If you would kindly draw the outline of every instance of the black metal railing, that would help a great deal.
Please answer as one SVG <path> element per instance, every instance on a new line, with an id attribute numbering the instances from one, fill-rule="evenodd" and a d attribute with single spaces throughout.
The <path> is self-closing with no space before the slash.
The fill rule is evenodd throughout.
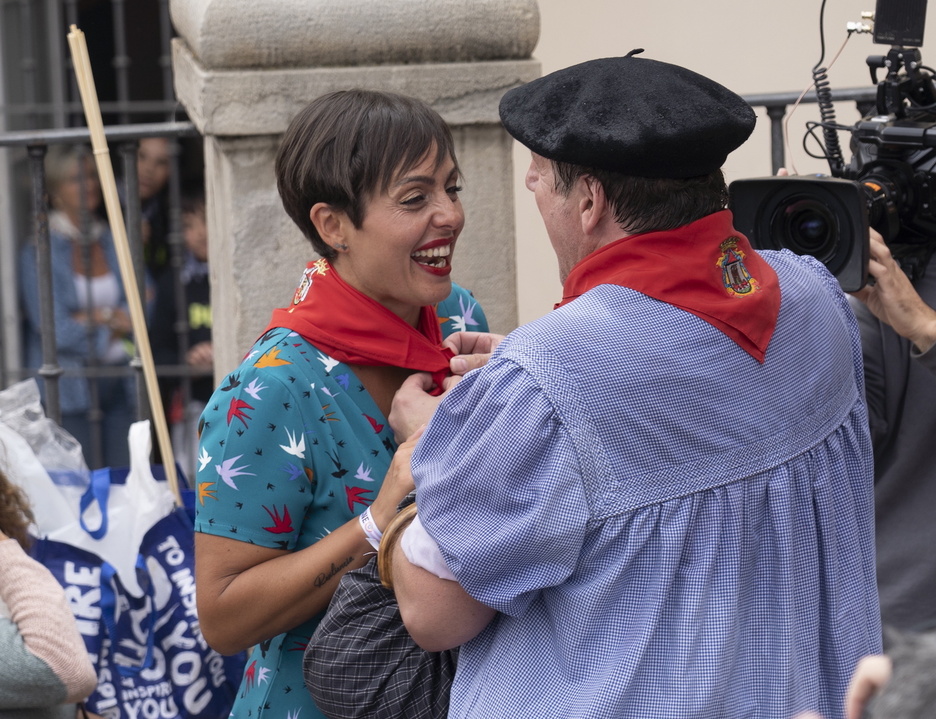
<path id="1" fill-rule="evenodd" d="M 48 195 L 45 173 L 45 158 L 48 148 L 57 144 L 80 145 L 90 142 L 87 129 L 60 129 L 41 131 L 22 131 L 0 134 L 0 147 L 23 147 L 28 155 L 33 199 L 32 205 L 34 237 L 37 247 L 38 277 L 17 277 L 18 282 L 36 282 L 39 292 L 40 329 L 42 349 L 42 365 L 38 368 L 4 367 L 2 387 L 31 376 L 41 377 L 44 385 L 46 413 L 55 421 L 61 421 L 59 381 L 63 375 L 79 375 L 89 381 L 91 402 L 87 417 L 93 439 L 100 440 L 102 414 L 94 387 L 101 378 L 119 375 L 136 375 L 138 418 L 148 418 L 149 411 L 138 353 L 128 366 L 105 366 L 92 356 L 83 369 L 62 369 L 56 344 L 50 233 L 48 219 Z M 117 150 L 123 192 L 126 230 L 138 288 L 144 293 L 147 285 L 143 253 L 143 227 L 137 169 L 137 147 L 142 138 L 163 137 L 170 139 L 170 171 L 167 186 L 169 267 L 173 274 L 176 303 L 184 302 L 179 272 L 185 254 L 181 233 L 181 189 L 178 142 L 180 138 L 198 136 L 195 127 L 189 122 L 170 122 L 107 127 L 105 132 L 109 145 Z M 210 373 L 192 369 L 185 361 L 188 331 L 186 311 L 177 311 L 178 359 L 176 365 L 160 365 L 157 372 L 161 378 L 179 378 L 184 400 L 190 396 L 192 380 Z M 90 464 L 100 467 L 100 441 L 92 441 L 92 446 L 84 449 Z M 95 346 L 90 342 L 92 355 Z"/>
<path id="2" fill-rule="evenodd" d="M 67 29 L 74 23 L 87 33 L 102 113 L 107 123 L 123 124 L 172 118 L 175 109 L 171 64 L 171 40 L 173 36 L 168 0 L 112 0 L 90 3 L 79 0 L 0 0 L 0 49 L 4 57 L 0 65 L 11 69 L 5 97 L 0 97 L 0 116 L 8 129 L 80 126 L 83 122 L 83 114 L 66 42 Z"/>
<path id="3" fill-rule="evenodd" d="M 771 123 L 770 140 L 771 173 L 775 174 L 780 168 L 785 166 L 785 150 L 783 138 L 783 121 L 789 108 L 795 104 L 800 97 L 801 93 L 786 92 L 765 94 L 745 95 L 744 99 L 755 108 L 764 107 Z M 854 102 L 859 116 L 864 116 L 872 110 L 876 103 L 877 91 L 875 87 L 851 88 L 831 92 L 832 102 Z M 801 104 L 814 104 L 818 101 L 815 91 L 811 91 L 799 100 Z"/>

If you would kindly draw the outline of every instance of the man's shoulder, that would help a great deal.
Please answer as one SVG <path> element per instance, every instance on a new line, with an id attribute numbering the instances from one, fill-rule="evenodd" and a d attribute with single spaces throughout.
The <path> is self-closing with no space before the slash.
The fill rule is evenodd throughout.
<path id="1" fill-rule="evenodd" d="M 834 279 L 834 275 L 829 270 L 827 266 L 811 255 L 798 254 L 786 249 L 775 250 L 761 249 L 756 251 L 776 272 L 799 273 L 811 275 L 824 280 Z"/>
<path id="2" fill-rule="evenodd" d="M 824 263 L 812 256 L 796 254 L 786 249 L 781 250 L 758 250 L 759 254 L 770 264 L 777 274 L 782 300 L 781 311 L 786 318 L 796 315 L 810 315 L 832 309 L 841 310 L 848 307 L 848 295 L 842 290 L 838 280 Z"/>
<path id="3" fill-rule="evenodd" d="M 648 313 L 660 312 L 659 303 L 638 292 L 623 287 L 610 285 L 596 287 L 575 300 L 515 329 L 498 348 L 495 358 L 518 365 L 538 376 L 548 376 L 554 381 L 561 377 L 573 382 L 571 374 L 576 374 L 585 367 L 604 366 L 611 362 L 618 366 L 627 362 L 639 349 L 656 343 L 652 337 L 660 328 L 653 319 L 647 320 Z"/>

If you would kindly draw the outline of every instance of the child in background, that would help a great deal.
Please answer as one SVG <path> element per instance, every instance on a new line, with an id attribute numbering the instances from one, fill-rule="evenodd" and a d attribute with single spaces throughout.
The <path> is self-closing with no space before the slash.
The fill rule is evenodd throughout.
<path id="1" fill-rule="evenodd" d="M 186 194 L 182 200 L 181 217 L 185 251 L 179 273 L 183 302 L 179 311 L 173 272 L 165 272 L 159 281 L 151 336 L 156 365 L 177 365 L 188 369 L 173 373 L 162 372 L 160 384 L 171 432 L 172 444 L 176 461 L 188 478 L 194 476 L 197 448 L 197 420 L 214 388 L 209 272 L 208 267 L 208 244 L 204 195 L 199 192 Z"/>

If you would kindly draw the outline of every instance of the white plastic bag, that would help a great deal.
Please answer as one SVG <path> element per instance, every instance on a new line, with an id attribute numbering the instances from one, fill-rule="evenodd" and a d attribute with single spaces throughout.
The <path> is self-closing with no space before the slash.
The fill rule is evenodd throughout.
<path id="1" fill-rule="evenodd" d="M 24 439 L 35 454 L 40 463 L 57 483 L 75 486 L 83 491 L 88 487 L 89 472 L 80 443 L 63 428 L 45 415 L 42 405 L 38 384 L 33 377 L 10 386 L 0 391 L 0 420 Z"/>
<path id="2" fill-rule="evenodd" d="M 113 566 L 123 585 L 132 596 L 143 596 L 135 569 L 142 538 L 150 528 L 173 510 L 175 503 L 172 491 L 154 478 L 150 465 L 151 441 L 149 420 L 131 424 L 128 438 L 131 463 L 124 482 L 111 481 L 126 468 L 110 468 L 88 472 L 83 459 L 76 464 L 71 444 L 78 445 L 71 436 L 30 403 L 31 389 L 20 386 L 35 380 L 28 380 L 0 393 L 0 441 L 4 445 L 0 458 L 3 467 L 12 480 L 26 492 L 32 506 L 38 536 L 67 544 L 92 552 Z M 50 473 L 80 472 L 83 465 L 88 476 L 81 480 L 54 482 Z M 53 446 L 37 451 L 26 438 Z M 16 400 L 23 400 L 25 404 L 17 409 Z"/>

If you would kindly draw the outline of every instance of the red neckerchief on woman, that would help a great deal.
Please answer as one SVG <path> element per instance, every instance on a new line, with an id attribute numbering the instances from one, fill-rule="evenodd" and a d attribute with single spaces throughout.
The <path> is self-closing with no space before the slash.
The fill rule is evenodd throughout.
<path id="1" fill-rule="evenodd" d="M 627 287 L 696 315 L 723 333 L 760 362 L 764 362 L 767 347 L 776 325 L 780 306 L 780 290 L 777 276 L 773 268 L 754 251 L 746 237 L 734 230 L 731 211 L 723 210 L 671 231 L 651 232 L 625 237 L 600 248 L 575 264 L 564 285 L 560 307 L 600 284 L 613 284 Z"/>
<path id="2" fill-rule="evenodd" d="M 435 307 L 421 306 L 419 321 L 415 328 L 379 303 L 347 284 L 325 258 L 308 263 L 290 307 L 274 309 L 268 330 L 283 327 L 295 331 L 310 341 L 314 346 L 334 359 L 351 364 L 398 367 L 431 373 L 437 387 L 431 394 L 440 394 L 443 379 L 449 375 L 449 359 L 455 355 L 451 350 L 441 347 L 442 338 Z"/>

